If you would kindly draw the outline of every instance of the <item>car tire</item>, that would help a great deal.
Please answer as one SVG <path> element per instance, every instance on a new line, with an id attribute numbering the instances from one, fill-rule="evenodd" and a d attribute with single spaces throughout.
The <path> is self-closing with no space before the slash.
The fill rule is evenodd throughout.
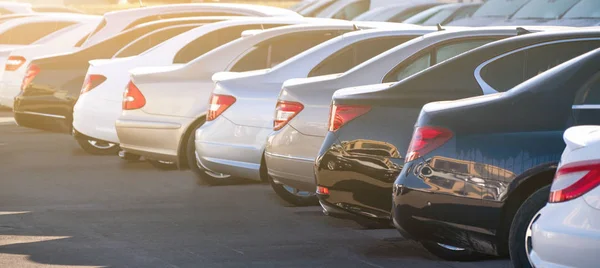
<path id="1" fill-rule="evenodd" d="M 510 228 L 509 237 L 509 254 L 514 268 L 531 268 L 532 266 L 528 260 L 526 246 L 526 235 L 529 225 L 533 218 L 547 203 L 550 190 L 550 185 L 548 185 L 539 189 L 535 192 L 523 202 L 517 211 L 514 217 Z"/>
<path id="2" fill-rule="evenodd" d="M 272 188 L 279 197 L 288 203 L 292 204 L 292 205 L 301 207 L 306 206 L 315 206 L 319 205 L 318 199 L 315 192 L 311 195 L 305 196 L 298 195 L 300 194 L 295 194 L 287 189 L 285 185 L 277 183 L 273 180 L 271 176 L 268 176 L 269 182 Z M 289 185 L 288 188 L 293 189 L 289 187 Z"/>
<path id="3" fill-rule="evenodd" d="M 78 138 L 76 140 L 79 145 L 86 153 L 94 155 L 116 155 L 120 151 L 120 147 L 116 144 L 109 143 L 96 141 L 87 139 Z"/>
<path id="4" fill-rule="evenodd" d="M 186 155 L 189 167 L 197 177 L 197 181 L 199 185 L 208 185 L 213 186 L 231 184 L 234 179 L 230 176 L 226 174 L 220 174 L 209 171 L 202 167 L 198 162 L 196 157 L 195 138 L 195 132 L 205 122 L 201 122 L 201 123 L 193 127 L 192 132 L 189 134 L 187 142 Z"/>
<path id="5" fill-rule="evenodd" d="M 488 257 L 487 255 L 467 249 L 455 250 L 450 249 L 443 246 L 437 243 L 433 242 L 425 241 L 420 242 L 426 250 L 437 257 L 444 260 L 451 261 L 459 261 L 461 262 L 476 261 L 484 259 Z"/>
<path id="6" fill-rule="evenodd" d="M 168 171 L 177 169 L 177 165 L 175 163 L 171 162 L 162 161 L 156 160 L 147 159 L 148 162 L 153 166 L 158 169 Z"/>

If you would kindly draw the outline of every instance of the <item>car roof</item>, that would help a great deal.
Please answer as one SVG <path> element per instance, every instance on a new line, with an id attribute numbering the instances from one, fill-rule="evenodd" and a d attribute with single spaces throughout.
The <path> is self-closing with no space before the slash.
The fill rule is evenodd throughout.
<path id="1" fill-rule="evenodd" d="M 95 20 L 99 20 L 101 18 L 98 16 L 94 16 L 75 14 L 74 15 L 68 14 L 64 14 L 61 16 L 32 16 L 20 18 L 12 19 L 0 24 L 0 29 L 3 30 L 11 28 L 15 26 L 28 23 L 39 22 L 66 21 L 87 22 Z"/>
<path id="2" fill-rule="evenodd" d="M 188 10 L 191 12 L 196 12 L 204 8 L 211 11 L 234 11 L 247 12 L 249 11 L 254 12 L 258 15 L 271 15 L 269 16 L 284 15 L 297 14 L 296 12 L 281 8 L 267 6 L 244 4 L 220 3 L 197 3 L 193 4 L 175 4 L 163 5 L 131 9 L 108 12 L 104 15 L 107 20 L 115 18 L 130 17 L 136 18 L 159 14 L 165 11 L 184 11 Z"/>

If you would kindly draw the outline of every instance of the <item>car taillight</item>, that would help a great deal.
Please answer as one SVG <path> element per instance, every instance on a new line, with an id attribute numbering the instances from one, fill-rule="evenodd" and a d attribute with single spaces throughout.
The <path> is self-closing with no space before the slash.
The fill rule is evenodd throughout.
<path id="1" fill-rule="evenodd" d="M 130 81 L 127 86 L 127 87 L 124 92 L 122 106 L 123 110 L 133 110 L 142 108 L 146 103 L 145 97 L 142 93 L 135 85 L 132 81 Z"/>
<path id="2" fill-rule="evenodd" d="M 328 188 L 326 187 L 321 186 L 317 186 L 317 188 L 316 193 L 320 195 L 329 195 L 330 193 Z"/>
<path id="3" fill-rule="evenodd" d="M 449 130 L 444 128 L 438 127 L 425 126 L 416 128 L 413 134 L 412 140 L 411 140 L 405 160 L 405 162 L 409 162 L 419 158 L 436 149 L 443 145 L 453 137 L 453 133 Z"/>
<path id="4" fill-rule="evenodd" d="M 37 75 L 40 71 L 40 69 L 37 65 L 33 64 L 30 64 L 27 70 L 21 85 L 21 90 L 24 91 L 29 85 Z"/>
<path id="5" fill-rule="evenodd" d="M 276 108 L 275 119 L 273 123 L 273 129 L 276 131 L 282 128 L 299 113 L 303 110 L 304 106 L 299 102 L 283 101 L 278 101 Z"/>
<path id="6" fill-rule="evenodd" d="M 567 164 L 559 168 L 556 173 L 550 194 L 549 201 L 551 203 L 565 202 L 579 197 L 600 185 L 600 161 L 586 161 L 582 162 L 579 162 Z"/>
<path id="7" fill-rule="evenodd" d="M 334 132 L 352 120 L 360 116 L 365 114 L 370 111 L 371 107 L 370 106 L 356 105 L 340 105 L 332 104 L 330 112 L 329 125 L 328 127 L 329 131 Z"/>
<path id="8" fill-rule="evenodd" d="M 212 94 L 210 98 L 208 111 L 207 116 L 207 121 L 210 121 L 214 120 L 219 116 L 232 105 L 236 102 L 236 98 L 232 96 L 228 95 L 226 95 Z"/>
<path id="9" fill-rule="evenodd" d="M 87 76 L 86 75 L 80 94 L 84 94 L 84 93 L 88 92 L 104 82 L 107 78 L 102 75 L 92 74 Z"/>
<path id="10" fill-rule="evenodd" d="M 15 71 L 21 67 L 26 61 L 26 60 L 24 57 L 20 56 L 10 56 L 7 61 L 5 65 L 5 70 L 8 71 Z"/>

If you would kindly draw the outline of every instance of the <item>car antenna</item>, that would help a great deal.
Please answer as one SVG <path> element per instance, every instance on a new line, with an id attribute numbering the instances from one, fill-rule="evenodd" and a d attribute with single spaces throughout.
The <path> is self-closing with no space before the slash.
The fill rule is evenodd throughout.
<path id="1" fill-rule="evenodd" d="M 437 31 L 443 31 L 446 29 L 442 28 L 442 27 L 440 23 L 438 23 L 437 26 Z"/>
<path id="2" fill-rule="evenodd" d="M 532 32 L 522 27 L 518 27 L 516 28 L 517 32 L 517 35 L 522 35 L 531 33 Z"/>
<path id="3" fill-rule="evenodd" d="M 142 1 L 143 0 L 138 0 L 140 7 L 145 7 Z"/>
<path id="4" fill-rule="evenodd" d="M 353 31 L 357 31 L 360 30 L 355 23 L 354 25 L 353 23 Z"/>

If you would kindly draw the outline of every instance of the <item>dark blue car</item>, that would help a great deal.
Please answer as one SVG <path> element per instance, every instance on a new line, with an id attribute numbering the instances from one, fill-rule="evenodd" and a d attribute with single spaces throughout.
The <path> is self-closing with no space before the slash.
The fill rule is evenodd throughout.
<path id="1" fill-rule="evenodd" d="M 509 253 L 515 267 L 531 267 L 527 261 L 525 238 L 527 228 L 533 217 L 547 202 L 551 183 L 564 146 L 562 134 L 570 126 L 586 124 L 600 124 L 600 48 L 568 61 L 527 81 L 506 92 L 454 101 L 427 104 L 422 110 L 416 124 L 412 140 L 407 153 L 405 166 L 394 185 L 392 215 L 395 226 L 407 236 L 422 242 L 431 252 L 443 258 L 457 260 L 466 260 L 480 257 L 480 254 L 505 255 Z"/>

